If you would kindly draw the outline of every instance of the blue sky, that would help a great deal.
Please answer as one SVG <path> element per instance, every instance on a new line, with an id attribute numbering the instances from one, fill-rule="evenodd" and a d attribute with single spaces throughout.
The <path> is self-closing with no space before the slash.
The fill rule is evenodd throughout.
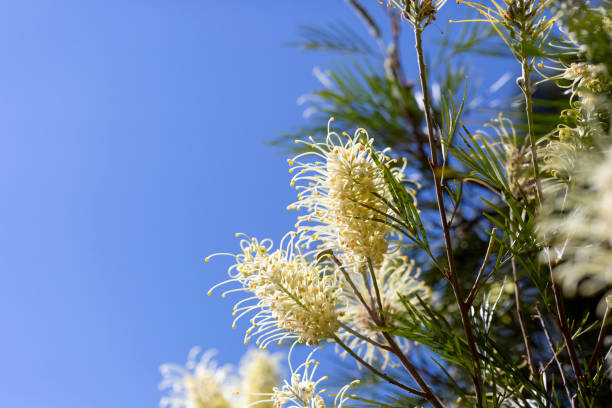
<path id="1" fill-rule="evenodd" d="M 244 351 L 241 330 L 231 330 L 231 302 L 204 295 L 210 286 L 223 278 L 228 261 L 202 262 L 208 253 L 236 249 L 235 231 L 278 239 L 294 224 L 293 215 L 284 209 L 293 199 L 284 155 L 263 142 L 303 121 L 295 99 L 318 85 L 312 74 L 313 65 L 326 65 L 330 56 L 309 54 L 285 45 L 296 38 L 297 24 L 344 21 L 359 28 L 360 23 L 340 0 L 225 2 L 206 0 L 21 1 L 0 3 L 0 191 L 0 363 L 0 407 L 149 407 L 158 405 L 158 366 L 164 362 L 183 362 L 192 345 L 218 348 L 222 362 L 236 362 Z"/>

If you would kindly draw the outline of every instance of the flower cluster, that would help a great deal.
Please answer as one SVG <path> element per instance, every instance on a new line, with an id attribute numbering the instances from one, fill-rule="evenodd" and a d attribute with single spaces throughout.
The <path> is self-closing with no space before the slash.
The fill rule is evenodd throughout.
<path id="1" fill-rule="evenodd" d="M 202 350 L 195 346 L 190 352 L 185 367 L 173 364 L 164 364 L 159 368 L 164 380 L 160 384 L 160 389 L 170 389 L 169 394 L 161 399 L 160 406 L 174 408 L 237 408 L 235 395 L 232 395 L 232 384 L 236 381 L 230 376 L 231 366 L 225 366 L 219 367 L 212 358 L 216 352 L 211 350 L 202 354 L 199 360 L 196 359 Z"/>
<path id="2" fill-rule="evenodd" d="M 605 69 L 604 65 L 594 65 L 582 62 L 578 63 L 572 63 L 566 68 L 562 75 L 563 78 L 572 82 L 572 89 L 583 88 L 593 89 L 600 92 L 602 85 L 598 78 Z"/>
<path id="3" fill-rule="evenodd" d="M 256 343 L 264 350 L 271 341 L 281 342 L 288 338 L 295 338 L 309 345 L 315 345 L 337 331 L 339 314 L 337 307 L 342 290 L 342 286 L 335 270 L 327 266 L 317 265 L 307 260 L 305 256 L 298 252 L 294 243 L 294 234 L 292 233 L 283 238 L 280 249 L 274 250 L 272 240 L 259 241 L 244 235 L 240 242 L 242 252 L 238 254 L 226 254 L 234 257 L 236 262 L 228 270 L 230 279 L 215 286 L 238 282 L 239 288 L 226 291 L 223 295 L 234 292 L 248 292 L 254 295 L 238 302 L 234 308 L 234 327 L 238 319 L 252 312 L 256 314 L 250 319 L 251 327 L 246 331 L 245 344 L 254 336 L 258 336 Z"/>
<path id="4" fill-rule="evenodd" d="M 252 349 L 242 358 L 239 369 L 239 377 L 232 376 L 233 368 L 228 365 L 220 366 L 211 358 L 216 354 L 214 350 L 207 351 L 197 359 L 201 352 L 201 348 L 195 347 L 190 351 L 186 365 L 165 364 L 160 367 L 163 378 L 159 389 L 169 389 L 168 395 L 163 397 L 160 402 L 160 407 L 181 408 L 243 408 L 255 406 L 259 408 L 326 408 L 324 395 L 328 390 L 316 388 L 328 377 L 315 378 L 316 370 L 320 363 L 311 357 L 319 348 L 315 348 L 308 356 L 305 362 L 294 369 L 291 362 L 291 356 L 295 342 L 289 352 L 290 381 L 285 381 L 280 386 L 280 356 Z M 341 408 L 347 399 L 346 392 L 350 387 L 359 383 L 358 379 L 341 388 L 334 399 L 334 408 Z"/>
<path id="5" fill-rule="evenodd" d="M 391 315 L 403 313 L 406 309 L 403 303 L 402 298 L 418 305 L 417 296 L 424 300 L 429 298 L 431 291 L 428 286 L 419 280 L 420 270 L 415 267 L 415 262 L 396 252 L 386 255 L 380 268 L 375 271 L 381 297 L 381 302 L 384 312 Z M 349 300 L 342 309 L 344 312 L 341 321 L 363 336 L 380 343 L 384 343 L 384 339 L 380 331 L 375 328 L 377 326 L 357 298 L 349 295 Z M 387 365 L 396 366 L 391 357 L 389 351 L 376 346 L 362 338 L 358 337 L 347 331 L 341 331 L 339 338 L 368 363 L 378 362 L 384 370 Z M 375 297 L 374 289 L 365 287 L 362 283 L 359 288 L 363 297 Z M 402 338 L 397 338 L 398 344 L 403 351 L 407 351 L 409 347 L 409 342 Z M 386 320 L 391 323 L 391 318 L 387 316 Z"/>
<path id="6" fill-rule="evenodd" d="M 313 354 L 321 348 L 315 348 L 308 356 L 305 362 L 294 368 L 293 367 L 291 361 L 292 346 L 288 359 L 290 370 L 290 381 L 285 380 L 282 386 L 274 388 L 273 392 L 267 395 L 268 399 L 260 401 L 263 402 L 272 402 L 274 407 L 299 408 L 325 408 L 326 406 L 323 394 L 328 391 L 325 389 L 318 389 L 319 384 L 326 380 L 327 376 L 318 378 L 314 376 L 320 363 L 312 358 Z M 358 384 L 358 379 L 341 388 L 334 400 L 334 408 L 342 408 L 347 399 L 346 394 L 347 390 L 352 386 Z"/>
<path id="7" fill-rule="evenodd" d="M 251 348 L 243 358 L 239 369 L 240 379 L 240 386 L 241 406 L 244 407 L 257 403 L 257 408 L 274 408 L 270 402 L 268 404 L 261 402 L 261 394 L 270 393 L 280 383 L 280 374 L 279 370 L 280 362 L 280 354 L 271 354 Z"/>
<path id="8" fill-rule="evenodd" d="M 335 132 L 329 132 L 326 141 L 322 143 L 299 141 L 309 146 L 312 150 L 299 155 L 288 161 L 292 167 L 289 171 L 297 173 L 290 182 L 298 191 L 298 201 L 290 205 L 288 209 L 305 210 L 307 214 L 299 216 L 296 226 L 300 234 L 299 244 L 309 248 L 313 242 L 321 241 L 317 248 L 332 249 L 342 253 L 344 265 L 361 265 L 369 258 L 374 265 L 378 266 L 389 249 L 389 236 L 392 230 L 386 219 L 390 211 L 387 204 L 391 199 L 382 168 L 375 161 L 375 157 L 384 165 L 391 169 L 391 173 L 400 180 L 403 178 L 403 167 L 396 166 L 398 160 L 387 157 L 389 148 L 379 152 L 373 150 L 373 140 L 369 138 L 365 130 L 359 128 L 352 137 L 345 133 L 340 135 Z M 309 160 L 301 161 L 303 158 L 308 159 L 314 158 L 314 162 Z"/>
<path id="9" fill-rule="evenodd" d="M 566 291 L 571 294 L 577 290 L 584 295 L 589 295 L 612 283 L 612 219 L 612 154 L 609 150 L 603 157 L 594 152 L 579 154 L 572 184 L 563 196 L 547 201 L 539 220 L 539 226 L 541 233 L 549 236 L 555 245 L 555 255 L 559 261 L 563 260 L 555 270 Z"/>

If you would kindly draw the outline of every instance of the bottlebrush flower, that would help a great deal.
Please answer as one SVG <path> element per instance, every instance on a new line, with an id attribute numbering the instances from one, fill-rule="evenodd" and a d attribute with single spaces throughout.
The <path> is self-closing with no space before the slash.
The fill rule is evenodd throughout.
<path id="1" fill-rule="evenodd" d="M 195 359 L 202 350 L 195 346 L 190 352 L 185 367 L 173 364 L 164 364 L 159 368 L 164 380 L 159 384 L 160 389 L 170 389 L 168 395 L 162 398 L 160 402 L 160 407 L 181 408 L 237 408 L 235 396 L 231 391 L 232 380 L 230 376 L 230 366 L 219 367 L 212 359 L 216 352 L 211 350 L 202 354 L 199 360 Z"/>
<path id="2" fill-rule="evenodd" d="M 328 376 L 324 376 L 317 379 L 315 374 L 320 363 L 312 358 L 313 354 L 322 347 L 314 349 L 308 356 L 305 362 L 294 368 L 291 362 L 292 346 L 289 353 L 288 362 L 290 370 L 290 381 L 285 380 L 283 385 L 274 388 L 273 392 L 267 395 L 268 399 L 262 400 L 258 403 L 252 404 L 252 406 L 256 406 L 260 403 L 269 402 L 273 402 L 273 407 L 298 408 L 323 408 L 327 407 L 323 395 L 328 391 L 325 389 L 318 389 L 319 384 L 326 380 Z M 333 407 L 338 408 L 342 408 L 347 398 L 346 393 L 350 387 L 360 382 L 356 380 L 345 386 L 339 391 L 335 398 Z"/>
<path id="3" fill-rule="evenodd" d="M 253 295 L 238 302 L 234 308 L 234 326 L 240 318 L 250 313 L 256 313 L 250 320 L 251 326 L 245 333 L 245 344 L 253 337 L 258 336 L 256 343 L 264 350 L 271 341 L 281 342 L 288 338 L 295 338 L 309 345 L 315 345 L 338 330 L 338 314 L 337 307 L 342 290 L 337 273 L 334 269 L 311 263 L 294 247 L 294 232 L 285 236 L 279 249 L 273 251 L 273 242 L 268 239 L 262 241 L 240 234 L 244 238 L 239 242 L 242 252 L 238 254 L 224 254 L 234 257 L 236 262 L 228 270 L 230 279 L 213 287 L 209 293 L 218 286 L 230 283 L 238 283 L 241 287 L 223 292 L 223 297 L 232 292 L 247 292 Z"/>
<path id="4" fill-rule="evenodd" d="M 311 138 L 309 142 L 303 141 L 295 141 L 307 145 L 313 150 L 299 155 L 288 161 L 291 167 L 290 172 L 298 172 L 290 182 L 298 191 L 298 201 L 290 205 L 288 209 L 305 210 L 307 214 L 299 216 L 296 226 L 300 234 L 299 245 L 305 247 L 320 241 L 317 248 L 331 249 L 341 253 L 341 257 L 345 265 L 363 264 L 368 257 L 374 265 L 379 266 L 385 254 L 390 249 L 388 240 L 393 228 L 386 222 L 386 215 L 391 213 L 386 201 L 391 201 L 391 196 L 384 177 L 384 173 L 374 160 L 371 152 L 373 141 L 364 129 L 358 129 L 352 137 L 345 133 L 340 135 L 335 132 L 329 132 L 325 143 L 317 143 Z M 391 169 L 392 174 L 398 179 L 402 180 L 404 167 L 392 167 L 398 160 L 387 157 L 390 147 L 376 153 L 381 162 Z M 299 161 L 304 158 L 312 158 L 316 161 Z"/>
<path id="5" fill-rule="evenodd" d="M 273 392 L 274 388 L 280 381 L 280 355 L 276 354 L 271 354 L 261 351 L 252 349 L 248 351 L 241 361 L 239 372 L 241 380 L 240 393 L 242 399 L 241 406 L 248 406 L 261 400 L 261 394 L 268 394 Z M 261 403 L 256 406 L 259 408 L 273 408 L 272 402 Z"/>
<path id="6" fill-rule="evenodd" d="M 416 268 L 413 260 L 408 260 L 407 256 L 403 256 L 398 252 L 386 255 L 381 267 L 375 271 L 381 297 L 381 301 L 384 312 L 392 314 L 402 314 L 406 310 L 401 300 L 401 296 L 417 304 L 416 295 L 424 299 L 428 299 L 431 292 L 430 288 L 419 279 L 420 270 Z M 343 314 L 341 321 L 355 331 L 364 336 L 379 343 L 386 343 L 380 331 L 375 329 L 376 325 L 358 299 L 353 295 L 342 308 Z M 371 343 L 344 330 L 338 334 L 341 340 L 368 363 L 378 362 L 384 370 L 388 365 L 397 366 L 391 359 L 389 351 L 375 346 Z M 406 352 L 409 347 L 408 341 L 402 338 L 397 338 L 398 345 Z M 364 298 L 368 299 L 370 295 L 365 285 L 361 284 L 359 288 Z M 375 296 L 374 289 L 370 289 L 371 296 Z M 387 315 L 387 322 L 392 323 Z"/>

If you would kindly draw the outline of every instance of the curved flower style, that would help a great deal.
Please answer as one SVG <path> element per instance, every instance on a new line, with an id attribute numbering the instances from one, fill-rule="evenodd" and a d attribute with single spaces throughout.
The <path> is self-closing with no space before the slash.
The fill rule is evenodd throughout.
<path id="1" fill-rule="evenodd" d="M 253 403 L 260 402 L 260 394 L 268 394 L 273 392 L 274 388 L 280 381 L 280 355 L 276 354 L 271 354 L 257 350 L 251 348 L 241 361 L 239 372 L 241 380 L 240 393 L 242 398 L 241 402 L 241 406 L 248 406 Z M 273 408 L 272 402 L 257 404 L 258 408 Z"/>
<path id="2" fill-rule="evenodd" d="M 415 269 L 414 261 L 402 255 L 398 252 L 386 255 L 381 267 L 376 271 L 382 306 L 385 312 L 392 314 L 403 314 L 406 309 L 402 302 L 402 297 L 411 301 L 416 304 L 416 295 L 425 300 L 429 298 L 431 291 L 427 285 L 419 280 L 420 269 Z M 354 295 L 343 308 L 342 322 L 361 335 L 383 344 L 385 341 L 380 331 L 375 329 L 376 325 L 358 299 Z M 384 370 L 388 366 L 398 366 L 391 359 L 390 351 L 375 346 L 371 343 L 346 331 L 341 331 L 338 336 L 350 348 L 368 363 L 378 362 Z M 408 340 L 397 337 L 398 344 L 403 351 L 407 351 L 409 347 Z M 369 297 L 368 290 L 362 283 L 360 289 L 365 298 Z M 346 355 L 345 351 L 342 356 Z"/>
<path id="3" fill-rule="evenodd" d="M 565 70 L 562 75 L 563 78 L 572 82 L 571 88 L 575 91 L 579 88 L 588 88 L 600 92 L 602 85 L 598 78 L 605 69 L 604 65 L 594 65 L 582 62 L 580 63 L 571 63 Z"/>
<path id="4" fill-rule="evenodd" d="M 375 266 L 380 265 L 385 254 L 389 249 L 388 238 L 392 231 L 391 226 L 384 222 L 390 210 L 385 202 L 392 200 L 385 181 L 383 172 L 375 162 L 372 151 L 373 140 L 369 138 L 365 130 L 359 128 L 352 137 L 345 133 L 341 135 L 334 132 L 329 132 L 325 143 L 298 141 L 311 147 L 312 151 L 301 154 L 288 161 L 291 166 L 290 172 L 298 171 L 290 182 L 298 191 L 298 201 L 288 206 L 288 209 L 306 210 L 307 214 L 298 217 L 296 227 L 301 235 L 298 244 L 303 247 L 309 247 L 313 243 L 321 241 L 317 248 L 333 249 L 342 253 L 341 257 L 345 265 L 359 265 L 365 262 L 368 257 Z M 390 147 L 374 154 L 388 167 L 397 162 L 386 155 Z M 393 167 L 390 172 L 399 179 L 403 179 L 403 167 Z M 312 157 L 320 161 L 310 162 L 298 161 L 305 157 Z"/>
<path id="5" fill-rule="evenodd" d="M 338 327 L 338 317 L 337 306 L 342 290 L 336 271 L 310 262 L 300 252 L 294 252 L 294 233 L 289 233 L 281 242 L 281 248 L 273 251 L 273 242 L 268 239 L 260 241 L 242 234 L 236 234 L 243 237 L 239 243 L 243 253 L 235 254 L 225 254 L 235 258 L 236 263 L 229 268 L 228 272 L 230 279 L 213 287 L 209 293 L 218 286 L 233 282 L 240 284 L 240 288 L 229 290 L 223 293 L 223 297 L 232 292 L 249 292 L 254 295 L 241 300 L 235 305 L 233 316 L 238 315 L 233 324 L 234 328 L 238 319 L 252 312 L 256 313 L 250 320 L 251 326 L 245 333 L 245 344 L 254 336 L 258 336 L 256 343 L 264 350 L 271 341 L 281 342 L 287 338 L 295 338 L 309 345 L 315 345 L 335 332 Z"/>
<path id="6" fill-rule="evenodd" d="M 288 362 L 290 370 L 290 381 L 285 380 L 282 386 L 274 388 L 273 392 L 266 395 L 268 399 L 262 400 L 251 405 L 272 402 L 274 407 L 297 408 L 326 408 L 325 401 L 322 395 L 328 391 L 325 389 L 317 389 L 320 383 L 326 380 L 327 375 L 316 379 L 315 375 L 319 362 L 311 358 L 313 354 L 322 347 L 316 348 L 309 354 L 305 362 L 294 368 L 291 362 L 291 356 L 295 342 L 289 353 Z M 350 387 L 359 383 L 359 379 L 345 386 L 339 391 L 335 398 L 333 407 L 338 408 L 342 408 L 347 399 L 346 393 Z"/>
<path id="7" fill-rule="evenodd" d="M 229 375 L 231 367 L 227 366 L 220 367 L 211 359 L 216 353 L 213 349 L 202 354 L 199 360 L 195 359 L 202 350 L 195 346 L 190 352 L 185 367 L 173 364 L 164 364 L 160 368 L 163 379 L 159 386 L 161 390 L 170 388 L 168 395 L 162 398 L 160 402 L 160 407 L 181 408 L 237 408 L 235 396 L 231 393 L 231 385 L 233 381 Z"/>
<path id="8" fill-rule="evenodd" d="M 555 80 L 558 87 L 568 89 L 571 94 L 570 101 L 574 101 L 577 96 L 581 106 L 585 109 L 587 113 L 598 109 L 598 101 L 602 102 L 606 100 L 598 95 L 609 91 L 608 81 L 605 80 L 606 74 L 606 67 L 602 64 L 595 65 L 584 62 L 575 62 L 568 65 L 560 60 L 553 59 L 554 66 L 550 66 L 539 63 L 537 68 L 547 68 L 547 72 L 538 71 L 545 79 L 539 82 L 551 80 Z M 574 46 L 577 51 L 578 46 L 567 41 L 568 48 Z M 555 75 L 547 74 L 556 71 Z"/>

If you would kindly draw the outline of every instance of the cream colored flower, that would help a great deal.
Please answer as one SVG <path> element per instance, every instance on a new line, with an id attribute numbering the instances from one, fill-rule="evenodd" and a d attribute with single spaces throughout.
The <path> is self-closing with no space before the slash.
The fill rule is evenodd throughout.
<path id="1" fill-rule="evenodd" d="M 275 387 L 266 399 L 252 405 L 258 407 L 260 403 L 271 402 L 275 408 L 324 408 L 329 406 L 325 404 L 324 395 L 328 390 L 319 388 L 320 383 L 327 380 L 327 376 L 316 378 L 316 371 L 320 363 L 312 358 L 313 354 L 321 348 L 315 348 L 308 356 L 305 362 L 294 368 L 291 361 L 293 345 L 289 353 L 288 362 L 290 370 L 290 381 L 285 380 L 282 386 Z M 342 408 L 347 399 L 346 393 L 350 387 L 360 382 L 356 380 L 345 386 L 340 389 L 335 398 L 333 407 L 338 408 Z"/>
<path id="2" fill-rule="evenodd" d="M 609 151 L 606 157 L 606 159 L 596 170 L 593 177 L 593 181 L 599 194 L 599 199 L 596 203 L 596 210 L 602 222 L 601 229 L 600 227 L 602 238 L 606 239 L 609 246 L 612 246 L 612 151 Z M 607 279 L 612 285 L 612 275 Z"/>
<path id="3" fill-rule="evenodd" d="M 234 308 L 234 327 L 238 319 L 248 314 L 255 313 L 250 320 L 251 326 L 246 332 L 245 345 L 252 337 L 257 336 L 256 343 L 264 350 L 271 341 L 281 342 L 288 338 L 295 338 L 309 345 L 315 345 L 335 332 L 338 328 L 338 314 L 337 307 L 342 290 L 336 271 L 332 268 L 324 267 L 313 263 L 295 249 L 293 232 L 284 238 L 279 249 L 273 250 L 272 240 L 259 241 L 244 235 L 240 242 L 242 252 L 238 254 L 224 254 L 234 257 L 236 262 L 228 270 L 230 279 L 213 287 L 209 293 L 216 287 L 229 283 L 238 283 L 241 287 L 223 292 L 223 297 L 232 292 L 247 292 L 250 296 L 238 302 Z"/>
<path id="4" fill-rule="evenodd" d="M 592 152 L 577 154 L 576 167 L 572 181 L 565 194 L 548 198 L 538 220 L 538 230 L 552 241 L 553 250 L 548 254 L 560 263 L 554 270 L 567 293 L 571 295 L 577 291 L 588 296 L 607 286 L 612 284 L 612 228 L 612 152 L 608 151 L 605 155 Z"/>
<path id="5" fill-rule="evenodd" d="M 263 393 L 265 395 L 272 393 L 274 388 L 280 381 L 280 355 L 276 354 L 271 354 L 261 351 L 252 349 L 248 351 L 241 361 L 239 372 L 241 381 L 240 391 L 242 407 L 261 401 Z M 257 408 L 273 408 L 273 402 L 270 401 L 257 404 Z"/>
<path id="6" fill-rule="evenodd" d="M 298 190 L 298 201 L 290 205 L 287 209 L 305 210 L 307 214 L 299 216 L 296 226 L 300 234 L 299 245 L 307 247 L 316 242 L 318 248 L 332 249 L 340 254 L 345 265 L 362 265 L 368 257 L 374 265 L 379 266 L 384 256 L 390 249 L 389 240 L 392 230 L 386 219 L 391 210 L 385 202 L 392 201 L 382 170 L 375 162 L 371 151 L 373 142 L 368 136 L 365 130 L 359 128 L 352 137 L 345 133 L 341 135 L 329 131 L 326 142 L 322 143 L 298 141 L 310 147 L 311 151 L 299 155 L 288 161 L 292 167 L 289 172 L 297 172 L 290 183 Z M 392 175 L 401 180 L 403 167 L 391 167 L 398 161 L 388 157 L 389 148 L 376 153 L 381 162 L 391 169 Z"/>
<path id="7" fill-rule="evenodd" d="M 418 308 L 417 296 L 424 300 L 429 298 L 431 291 L 429 287 L 419 280 L 420 270 L 416 268 L 414 262 L 398 252 L 394 253 L 386 255 L 380 268 L 376 270 L 377 279 L 383 308 L 386 313 L 395 314 L 405 313 L 406 309 L 402 301 L 402 297 L 410 301 Z M 358 333 L 379 343 L 385 343 L 384 338 L 359 300 L 353 295 L 342 309 L 344 313 L 340 321 Z M 340 339 L 368 363 L 379 363 L 384 370 L 388 365 L 395 367 L 397 363 L 391 360 L 391 355 L 388 350 L 382 349 L 365 340 L 358 337 L 343 329 L 339 335 Z M 359 288 L 364 298 L 369 300 L 370 296 L 375 296 L 374 289 L 370 288 L 370 294 L 364 284 L 360 284 Z M 409 347 L 409 342 L 402 338 L 396 338 L 399 345 L 406 352 Z M 386 317 L 391 324 L 391 318 Z M 346 351 L 342 355 L 346 355 Z"/>
<path id="8" fill-rule="evenodd" d="M 160 368 L 163 379 L 159 386 L 162 390 L 169 389 L 168 394 L 160 400 L 160 407 L 183 408 L 238 408 L 236 399 L 232 392 L 231 384 L 233 381 L 229 375 L 231 367 L 227 366 L 220 367 L 212 359 L 216 351 L 209 351 L 202 354 L 199 360 L 195 358 L 200 354 L 201 348 L 195 347 L 190 351 L 186 365 L 164 364 Z"/>

